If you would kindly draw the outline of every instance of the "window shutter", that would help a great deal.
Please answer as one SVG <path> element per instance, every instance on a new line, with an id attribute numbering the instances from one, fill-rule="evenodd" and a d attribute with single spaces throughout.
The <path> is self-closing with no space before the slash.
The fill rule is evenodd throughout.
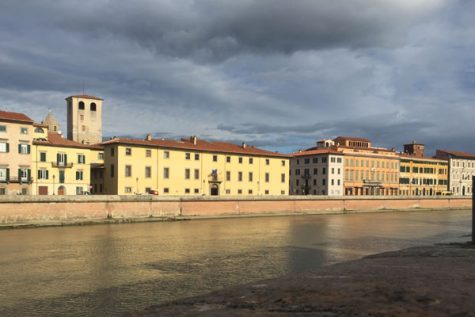
<path id="1" fill-rule="evenodd" d="M 31 152 L 31 147 L 28 143 L 27 148 L 27 153 L 30 154 Z"/>
<path id="2" fill-rule="evenodd" d="M 6 143 L 6 151 L 8 154 L 9 150 L 9 143 Z"/>
<path id="3" fill-rule="evenodd" d="M 21 144 L 18 144 L 18 153 L 21 153 Z"/>
<path id="4" fill-rule="evenodd" d="M 60 162 L 60 155 L 61 154 L 57 153 L 57 162 L 58 166 Z"/>
<path id="5" fill-rule="evenodd" d="M 76 171 L 76 180 L 79 180 L 79 173 L 80 172 Z"/>
<path id="6" fill-rule="evenodd" d="M 21 169 L 18 169 L 18 180 L 21 184 Z"/>
<path id="7" fill-rule="evenodd" d="M 6 181 L 9 182 L 10 178 L 10 170 L 8 167 L 6 170 Z"/>
<path id="8" fill-rule="evenodd" d="M 49 172 L 50 171 L 46 170 L 46 179 L 49 179 Z"/>
<path id="9" fill-rule="evenodd" d="M 31 169 L 28 169 L 27 172 L 27 179 L 29 183 L 31 180 Z"/>
<path id="10" fill-rule="evenodd" d="M 65 154 L 64 157 L 64 164 L 66 167 L 67 163 L 67 154 Z"/>
<path id="11" fill-rule="evenodd" d="M 81 163 L 86 164 L 86 158 L 85 160 L 86 156 L 84 154 L 83 157 L 83 162 Z"/>
<path id="12" fill-rule="evenodd" d="M 38 170 L 37 177 L 37 179 L 41 179 L 41 170 Z"/>

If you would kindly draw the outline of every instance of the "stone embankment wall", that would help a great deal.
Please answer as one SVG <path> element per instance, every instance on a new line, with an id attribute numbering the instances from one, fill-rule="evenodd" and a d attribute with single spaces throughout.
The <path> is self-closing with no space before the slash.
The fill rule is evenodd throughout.
<path id="1" fill-rule="evenodd" d="M 33 224 L 71 222 L 112 219 L 169 218 L 215 217 L 228 216 L 276 214 L 316 214 L 381 211 L 388 210 L 441 209 L 463 209 L 471 207 L 471 198 L 445 197 L 427 198 L 413 197 L 409 198 L 379 197 L 346 197 L 296 196 L 260 197 L 167 197 L 145 196 L 10 196 L 0 197 L 0 225 L 19 224 Z"/>

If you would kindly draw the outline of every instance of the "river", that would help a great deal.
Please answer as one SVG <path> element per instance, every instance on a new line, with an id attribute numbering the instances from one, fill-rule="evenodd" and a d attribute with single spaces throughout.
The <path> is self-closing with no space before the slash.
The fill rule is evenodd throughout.
<path id="1" fill-rule="evenodd" d="M 0 316 L 120 316 L 126 312 L 140 310 L 148 306 L 178 298 L 201 294 L 225 287 L 319 267 L 323 265 L 360 258 L 366 255 L 418 245 L 469 240 L 471 217 L 470 211 L 419 211 L 336 215 L 245 218 L 107 225 L 9 230 L 0 231 Z"/>

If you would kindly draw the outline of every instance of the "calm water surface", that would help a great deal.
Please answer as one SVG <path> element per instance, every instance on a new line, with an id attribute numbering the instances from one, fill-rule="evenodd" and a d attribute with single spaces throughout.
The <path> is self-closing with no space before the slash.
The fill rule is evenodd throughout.
<path id="1" fill-rule="evenodd" d="M 441 211 L 437 212 L 400 212 L 371 214 L 225 219 L 182 222 L 30 229 L 0 231 L 0 316 L 119 316 L 128 311 L 139 310 L 151 305 L 177 298 L 200 294 L 228 286 L 278 276 L 291 272 L 298 272 L 328 264 L 355 259 L 369 254 L 436 242 L 467 241 L 472 218 L 469 211 Z"/>

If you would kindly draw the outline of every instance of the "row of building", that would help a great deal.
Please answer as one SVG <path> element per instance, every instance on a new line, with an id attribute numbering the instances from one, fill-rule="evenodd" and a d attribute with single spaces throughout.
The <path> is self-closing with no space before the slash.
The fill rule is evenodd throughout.
<path id="1" fill-rule="evenodd" d="M 472 177 L 475 173 L 475 155 L 457 151 L 438 150 L 433 158 L 424 154 L 424 145 L 415 142 L 404 145 L 404 152 L 372 146 L 370 139 L 347 137 L 318 141 L 315 146 L 288 155 L 260 149 L 250 145 L 201 140 L 194 136 L 182 140 L 154 139 L 150 134 L 144 139 L 112 138 L 104 142 L 102 138 L 102 98 L 85 95 L 77 95 L 66 98 L 67 114 L 67 133 L 65 138 L 57 119 L 50 112 L 41 123 L 36 123 L 25 114 L 4 111 L 0 111 L 0 195 L 70 195 L 93 194 L 126 195 L 143 194 L 178 195 L 314 195 L 349 196 L 375 195 L 382 196 L 411 196 L 472 195 Z"/>

